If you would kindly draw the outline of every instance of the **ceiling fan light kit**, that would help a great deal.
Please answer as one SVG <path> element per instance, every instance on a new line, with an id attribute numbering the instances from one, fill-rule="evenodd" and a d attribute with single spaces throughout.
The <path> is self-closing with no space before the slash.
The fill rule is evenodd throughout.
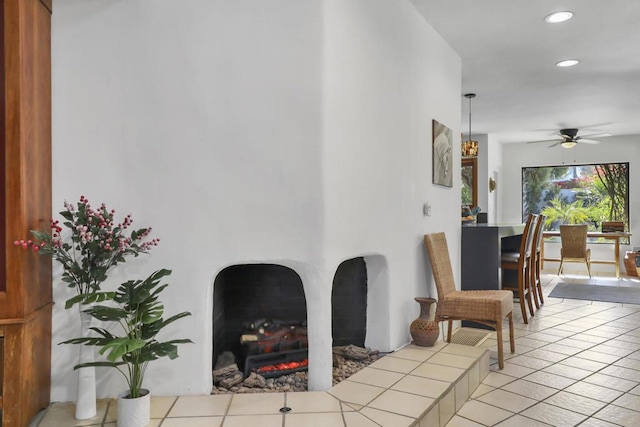
<path id="1" fill-rule="evenodd" d="M 545 21 L 548 23 L 559 23 L 564 22 L 572 18 L 573 14 L 572 12 L 568 11 L 561 11 L 559 12 L 555 12 L 545 17 Z"/>
<path id="2" fill-rule="evenodd" d="M 563 60 L 556 63 L 556 66 L 559 67 L 563 68 L 570 67 L 577 65 L 579 62 L 579 60 L 575 59 L 566 59 L 568 60 Z"/>

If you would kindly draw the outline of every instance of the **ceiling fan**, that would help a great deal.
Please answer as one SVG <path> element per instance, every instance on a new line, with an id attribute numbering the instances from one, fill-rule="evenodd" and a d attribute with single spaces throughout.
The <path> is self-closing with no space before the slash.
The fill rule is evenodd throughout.
<path id="1" fill-rule="evenodd" d="M 582 136 L 578 136 L 579 129 L 573 128 L 569 128 L 567 129 L 561 129 L 558 134 L 561 139 L 554 139 L 538 141 L 531 141 L 527 143 L 554 142 L 548 148 L 554 147 L 560 145 L 564 148 L 574 148 L 578 143 L 597 144 L 601 141 L 590 138 L 597 137 L 602 137 L 611 136 L 611 133 L 599 133 Z"/>

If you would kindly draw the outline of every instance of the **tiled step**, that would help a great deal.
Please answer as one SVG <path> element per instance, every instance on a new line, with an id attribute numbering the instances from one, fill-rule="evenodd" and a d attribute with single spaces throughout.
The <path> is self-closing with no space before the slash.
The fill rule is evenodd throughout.
<path id="1" fill-rule="evenodd" d="M 350 407 L 371 421 L 383 426 L 431 427 L 438 426 L 443 427 L 464 404 L 489 372 L 489 349 L 439 342 L 433 347 L 422 347 L 410 345 L 388 355 L 330 389 L 328 393 L 341 401 L 345 406 Z M 351 424 L 347 422 L 347 426 L 368 426 L 369 424 Z"/>
<path id="2" fill-rule="evenodd" d="M 151 396 L 151 426 L 192 427 L 196 425 L 246 427 L 298 427 L 303 426 L 344 427 L 444 427 L 489 373 L 489 349 L 439 342 L 433 347 L 408 346 L 386 356 L 325 392 L 268 393 L 167 397 Z M 94 419 L 79 422 L 73 418 L 74 404 L 70 402 L 53 404 L 30 425 L 34 427 L 89 426 L 115 426 L 118 402 L 114 399 L 101 399 L 98 403 L 98 413 Z M 281 408 L 291 408 L 283 413 Z"/>

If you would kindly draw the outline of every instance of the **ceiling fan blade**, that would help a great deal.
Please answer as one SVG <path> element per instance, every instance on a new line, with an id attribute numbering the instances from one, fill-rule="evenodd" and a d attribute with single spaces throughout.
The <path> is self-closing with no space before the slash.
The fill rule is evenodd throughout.
<path id="1" fill-rule="evenodd" d="M 551 148 L 559 145 L 563 143 L 565 141 L 558 141 L 553 144 L 548 146 L 547 148 Z"/>
<path id="2" fill-rule="evenodd" d="M 527 144 L 537 143 L 541 143 L 558 142 L 562 142 L 557 140 L 559 139 L 556 138 L 554 139 L 542 140 L 532 141 L 528 141 Z"/>
<path id="3" fill-rule="evenodd" d="M 598 144 L 602 142 L 598 140 L 587 139 L 583 138 L 578 138 L 576 142 L 582 143 L 593 144 Z"/>
<path id="4" fill-rule="evenodd" d="M 585 135 L 580 136 L 579 138 L 581 139 L 585 138 L 600 137 L 607 137 L 612 136 L 612 134 L 607 132 L 600 132 L 602 133 L 597 133 Z"/>

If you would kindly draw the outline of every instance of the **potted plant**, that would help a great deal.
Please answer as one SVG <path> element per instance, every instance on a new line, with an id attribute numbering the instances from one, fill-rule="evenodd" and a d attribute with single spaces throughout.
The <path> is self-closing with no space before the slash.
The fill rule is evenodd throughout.
<path id="1" fill-rule="evenodd" d="M 147 239 L 152 228 L 130 229 L 133 222 L 131 214 L 127 215 L 120 223 L 115 222 L 115 210 L 109 210 L 104 203 L 94 209 L 86 197 L 81 196 L 77 205 L 64 201 L 64 210 L 59 213 L 63 219 L 62 226 L 58 220 L 50 219 L 50 231 L 32 230 L 33 240 L 15 240 L 14 245 L 41 255 L 50 256 L 63 266 L 62 281 L 76 290 L 76 296 L 67 300 L 65 308 L 70 308 L 86 296 L 100 291 L 102 283 L 107 279 L 107 273 L 119 264 L 125 262 L 127 257 L 145 253 L 158 244 L 159 239 Z M 95 368 L 88 368 L 79 370 L 75 417 L 80 420 L 95 417 L 96 411 Z M 88 336 L 91 321 L 91 317 L 80 311 L 81 336 Z M 94 360 L 93 349 L 81 347 L 79 357 L 79 363 L 87 363 Z M 69 230 L 63 236 L 63 226 Z"/>
<path id="2" fill-rule="evenodd" d="M 159 295 L 169 284 L 161 284 L 162 278 L 171 274 L 170 270 L 162 269 L 153 273 L 144 280 L 131 280 L 121 284 L 115 292 L 97 292 L 72 298 L 89 307 L 84 311 L 94 318 L 101 321 L 116 322 L 120 325 L 123 333 L 115 334 L 104 328 L 91 327 L 97 336 L 73 338 L 62 343 L 101 347 L 99 351 L 107 360 L 77 364 L 74 370 L 88 366 L 115 367 L 125 378 L 129 388 L 118 397 L 118 427 L 132 427 L 145 426 L 149 423 L 150 413 L 150 392 L 142 387 L 145 373 L 148 363 L 161 357 L 168 357 L 174 359 L 178 357 L 177 344 L 193 342 L 188 339 L 176 339 L 160 343 L 156 337 L 161 330 L 173 322 L 192 313 L 183 312 L 164 319 L 164 306 L 159 300 Z M 102 301 L 113 301 L 114 305 L 103 305 L 93 304 Z"/>

